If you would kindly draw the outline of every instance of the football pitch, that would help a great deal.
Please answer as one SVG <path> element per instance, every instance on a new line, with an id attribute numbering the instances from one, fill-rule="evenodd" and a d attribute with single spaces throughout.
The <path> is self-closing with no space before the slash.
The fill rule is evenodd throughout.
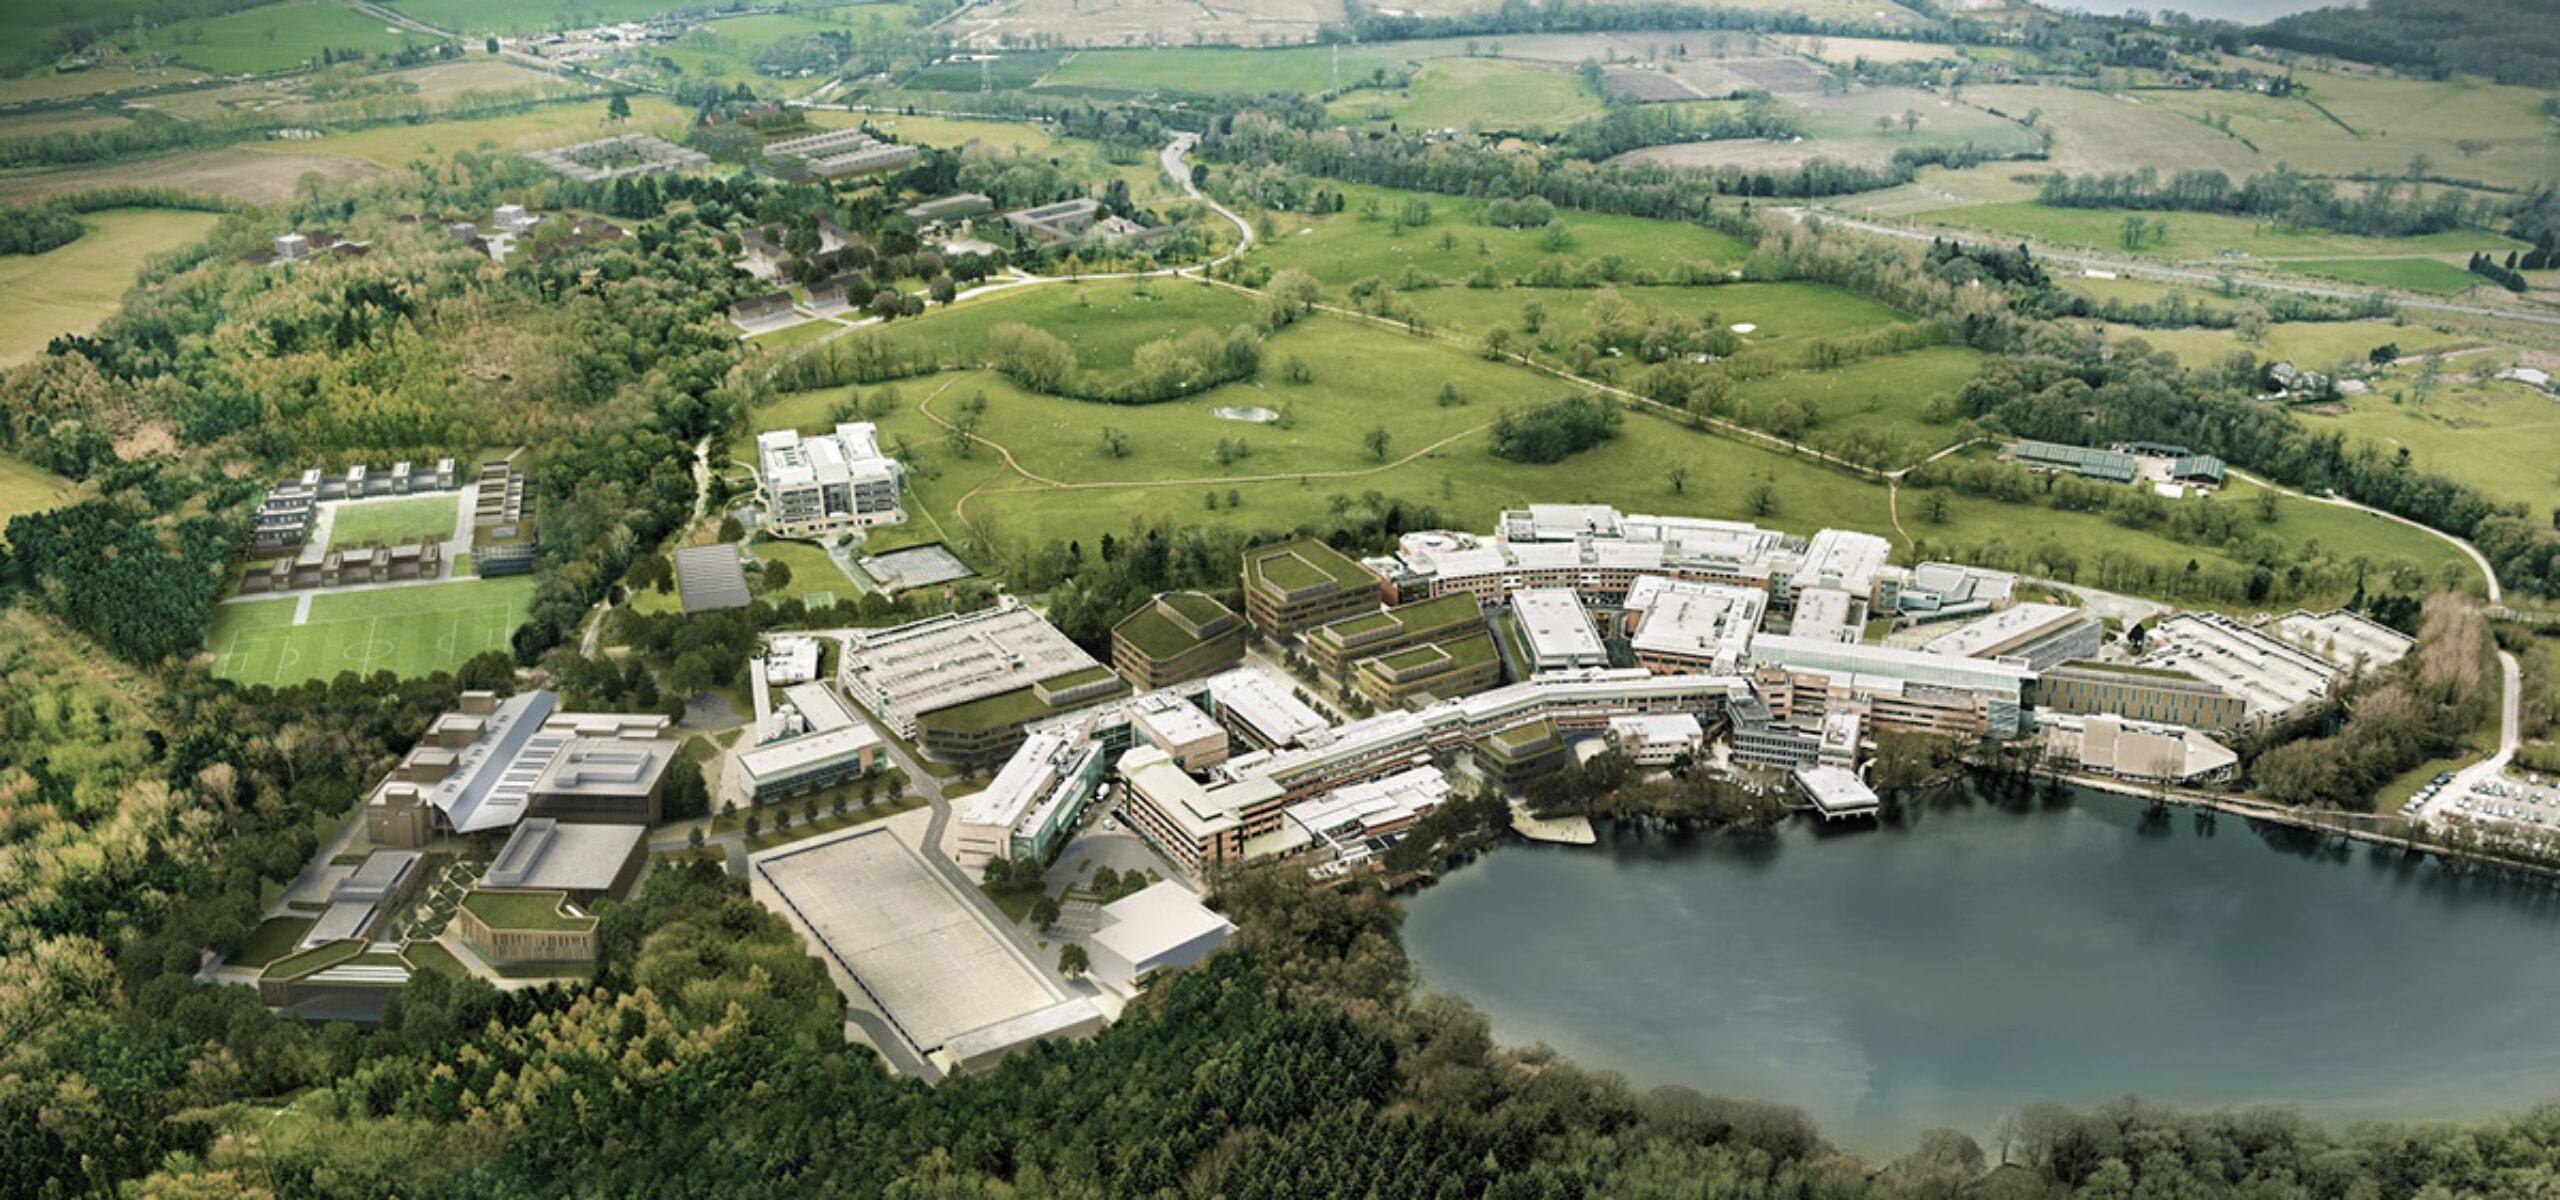
<path id="1" fill-rule="evenodd" d="M 512 632 L 527 618 L 535 581 L 525 576 L 490 580 L 471 580 L 360 592 L 312 592 L 217 606 L 207 646 L 216 656 L 213 674 L 243 684 L 286 685 L 314 679 L 333 679 L 343 670 L 365 675 L 381 669 L 408 677 L 455 669 L 481 651 L 509 649 Z M 299 626 L 293 622 L 307 596 L 308 616 Z"/>

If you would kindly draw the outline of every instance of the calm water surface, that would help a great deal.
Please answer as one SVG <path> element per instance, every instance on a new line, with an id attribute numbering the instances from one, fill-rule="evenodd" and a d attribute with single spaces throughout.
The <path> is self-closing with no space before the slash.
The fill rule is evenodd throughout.
<path id="1" fill-rule="evenodd" d="M 1835 1141 L 1868 1155 L 1899 1155 L 1928 1127 L 1955 1126 L 1986 1140 L 2002 1115 L 2039 1099 L 2083 1105 L 2122 1095 L 2200 1107 L 2282 1102 L 2327 1120 L 2477 1117 L 2560 1096 L 2560 901 L 2368 856 L 2306 857 L 2231 816 L 2203 833 L 2186 811 L 2148 824 L 2138 801 L 2082 794 L 2065 807 L 2018 814 L 1965 803 L 1930 808 L 1902 826 L 1826 835 L 1798 825 L 1756 854 L 1715 841 L 1679 846 L 1633 841 L 1594 848 L 1505 847 L 1410 900 L 1405 940 L 1428 988 L 1456 992 L 1484 1011 L 1505 1043 L 1543 1042 L 1644 1085 L 1671 1083 L 1803 1106 Z"/>

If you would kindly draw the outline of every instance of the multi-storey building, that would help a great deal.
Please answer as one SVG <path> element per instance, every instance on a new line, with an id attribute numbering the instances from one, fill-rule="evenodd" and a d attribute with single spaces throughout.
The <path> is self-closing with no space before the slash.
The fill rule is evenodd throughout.
<path id="1" fill-rule="evenodd" d="M 1305 635 L 1304 644 L 1309 659 L 1326 675 L 1345 676 L 1355 660 L 1376 657 L 1426 642 L 1445 640 L 1483 626 L 1483 609 L 1472 595 L 1452 595 L 1376 612 L 1371 612 L 1316 627 Z"/>
<path id="2" fill-rule="evenodd" d="M 1377 575 L 1320 540 L 1301 539 L 1246 551 L 1242 568 L 1242 588 L 1249 622 L 1267 637 L 1290 638 L 1318 625 L 1373 611 L 1385 598 Z"/>
<path id="3" fill-rule="evenodd" d="M 2241 729 L 2249 718 L 2245 699 L 2185 672 L 2165 668 L 2089 661 L 2063 663 L 2040 674 L 2037 705 L 2053 712 L 2076 715 L 2106 715 L 2228 733 Z"/>
<path id="4" fill-rule="evenodd" d="M 1235 666 L 1242 659 L 1249 631 L 1240 617 L 1215 599 L 1197 592 L 1163 593 L 1113 626 L 1113 667 L 1139 689 L 1151 690 L 1219 673 Z"/>
<path id="5" fill-rule="evenodd" d="M 836 425 L 831 433 L 805 437 L 792 430 L 770 431 L 758 437 L 759 473 L 766 500 L 765 528 L 784 537 L 810 537 L 904 522 L 900 496 L 903 466 L 880 450 L 875 426 L 864 421 Z"/>

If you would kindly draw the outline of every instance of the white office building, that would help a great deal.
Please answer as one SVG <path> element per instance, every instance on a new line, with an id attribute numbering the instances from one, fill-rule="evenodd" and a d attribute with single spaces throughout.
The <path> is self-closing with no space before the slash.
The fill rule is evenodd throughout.
<path id="1" fill-rule="evenodd" d="M 1607 650 L 1588 613 L 1572 588 L 1529 588 L 1512 594 L 1512 610 L 1533 661 L 1527 665 L 1534 672 L 1608 667 Z"/>
<path id="2" fill-rule="evenodd" d="M 874 424 L 860 422 L 837 425 L 831 433 L 805 437 L 790 429 L 767 432 L 758 437 L 759 472 L 766 503 L 765 528 L 784 537 L 807 537 L 905 522 L 900 493 L 904 466 L 881 452 Z"/>

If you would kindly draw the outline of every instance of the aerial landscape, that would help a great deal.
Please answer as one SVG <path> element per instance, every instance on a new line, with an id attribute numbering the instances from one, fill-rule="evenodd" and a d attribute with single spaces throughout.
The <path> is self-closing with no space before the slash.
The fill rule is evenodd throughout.
<path id="1" fill-rule="evenodd" d="M 2006 0 L 1251 0 L 29 0 L 0 9 L 0 1198 L 315 1196 L 2432 1198 L 2560 1196 L 2560 933 L 2560 21 L 2548 0 L 2213 0 L 2193 12 Z"/>

